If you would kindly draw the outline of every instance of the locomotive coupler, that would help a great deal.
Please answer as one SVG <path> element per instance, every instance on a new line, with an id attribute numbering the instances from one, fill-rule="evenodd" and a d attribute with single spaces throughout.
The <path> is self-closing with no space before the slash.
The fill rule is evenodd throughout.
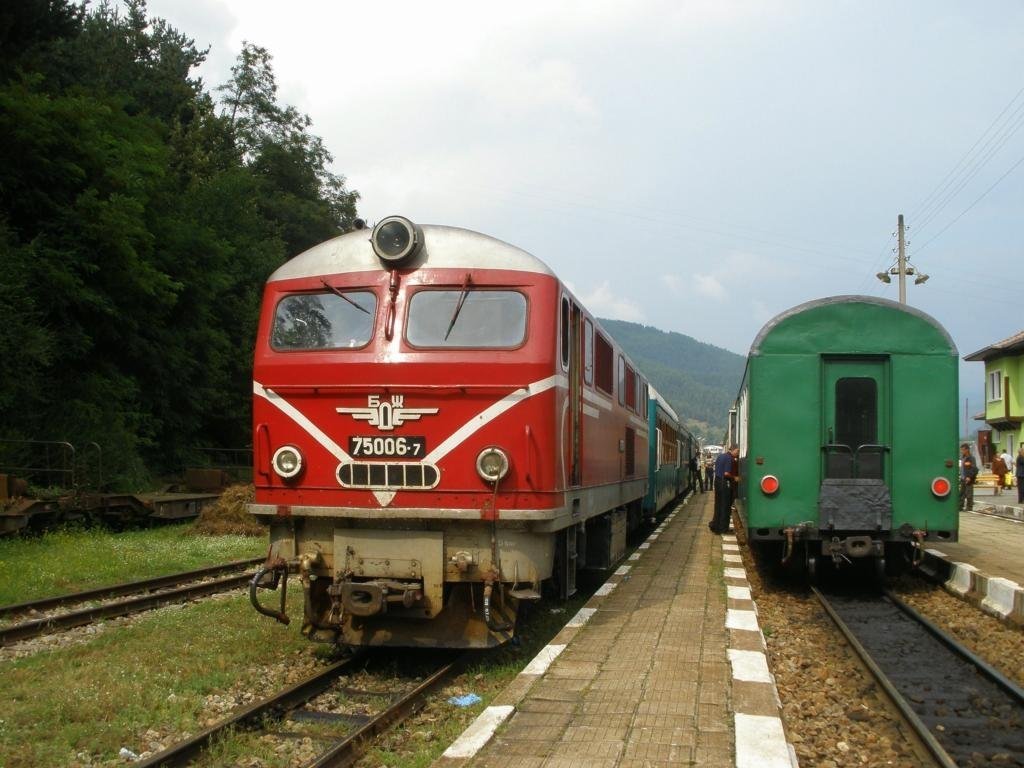
<path id="1" fill-rule="evenodd" d="M 333 585 L 328 591 L 330 595 L 340 597 L 342 610 L 352 615 L 365 617 L 387 613 L 389 604 L 400 605 L 404 608 L 411 608 L 423 599 L 423 590 L 420 582 L 403 582 L 392 580 L 380 580 L 361 582 L 345 580 L 339 584 Z"/>
<path id="2" fill-rule="evenodd" d="M 284 625 L 288 625 L 290 620 L 286 612 L 287 581 L 289 566 L 285 559 L 280 557 L 269 561 L 259 568 L 250 583 L 250 601 L 255 610 L 259 613 L 273 618 Z M 256 589 L 262 588 L 277 590 L 279 583 L 281 587 L 280 609 L 275 611 L 260 604 Z"/>

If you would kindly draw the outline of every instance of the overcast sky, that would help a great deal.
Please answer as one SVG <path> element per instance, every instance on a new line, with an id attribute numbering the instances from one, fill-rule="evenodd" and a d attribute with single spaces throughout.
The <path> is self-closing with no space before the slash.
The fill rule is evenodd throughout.
<path id="1" fill-rule="evenodd" d="M 601 2 L 333 2 L 249 0 L 150 0 L 149 9 L 212 50 L 201 73 L 210 88 L 224 82 L 244 40 L 270 50 L 282 100 L 307 113 L 335 159 L 335 168 L 361 196 L 359 214 L 371 222 L 397 212 L 415 221 L 473 228 L 520 246 L 546 261 L 596 314 L 671 329 L 744 355 L 761 325 L 792 305 L 830 295 L 863 293 L 897 299 L 896 280 L 885 286 L 874 275 L 893 264 L 897 214 L 906 214 L 911 264 L 931 277 L 926 285 L 908 287 L 908 301 L 946 325 L 963 356 L 1024 329 L 1024 229 L 1022 219 L 1024 150 L 1024 5 L 1020 1 L 946 2 L 732 0 Z M 974 413 L 981 409 L 982 364 L 962 364 L 962 387 Z"/>

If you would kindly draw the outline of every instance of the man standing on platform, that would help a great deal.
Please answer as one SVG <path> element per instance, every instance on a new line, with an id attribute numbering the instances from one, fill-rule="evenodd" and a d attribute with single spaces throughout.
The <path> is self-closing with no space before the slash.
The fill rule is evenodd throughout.
<path id="1" fill-rule="evenodd" d="M 731 509 L 734 496 L 735 485 L 738 478 L 737 465 L 738 449 L 737 445 L 731 445 L 728 451 L 723 451 L 717 458 L 715 462 L 714 476 L 715 510 L 713 519 L 709 524 L 709 528 L 714 534 L 719 534 L 729 531 L 731 519 Z"/>
<path id="2" fill-rule="evenodd" d="M 974 484 L 978 474 L 978 470 L 971 453 L 969 444 L 965 443 L 961 445 L 960 470 L 960 494 L 959 507 L 961 511 L 973 511 L 974 495 Z"/>

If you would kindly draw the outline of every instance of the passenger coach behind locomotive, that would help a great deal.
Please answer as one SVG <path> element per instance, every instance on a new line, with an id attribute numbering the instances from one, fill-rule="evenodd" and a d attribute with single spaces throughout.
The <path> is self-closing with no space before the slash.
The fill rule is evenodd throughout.
<path id="1" fill-rule="evenodd" d="M 741 481 L 737 506 L 751 544 L 779 551 L 785 563 L 805 563 L 813 577 L 823 557 L 840 567 L 861 558 L 872 560 L 879 573 L 906 565 L 930 541 L 956 541 L 958 525 L 956 446 L 957 442 L 958 356 L 950 336 L 935 320 L 918 310 L 879 298 L 846 295 L 807 303 L 780 314 L 762 329 L 751 347 L 744 379 L 729 429 L 739 444 Z"/>
<path id="2" fill-rule="evenodd" d="M 251 590 L 256 609 L 286 622 L 283 588 L 280 611 L 260 606 L 256 589 L 298 572 L 305 592 L 304 631 L 312 637 L 354 645 L 485 647 L 511 638 L 518 602 L 537 598 L 544 581 L 564 595 L 574 592 L 576 569 L 586 566 L 608 567 L 623 556 L 627 526 L 639 524 L 648 475 L 647 383 L 548 267 L 522 250 L 480 234 L 450 227 L 418 226 L 401 217 L 387 217 L 373 229 L 345 234 L 295 257 L 272 275 L 265 289 L 254 363 L 255 501 L 250 510 L 271 523 L 271 554 Z"/>

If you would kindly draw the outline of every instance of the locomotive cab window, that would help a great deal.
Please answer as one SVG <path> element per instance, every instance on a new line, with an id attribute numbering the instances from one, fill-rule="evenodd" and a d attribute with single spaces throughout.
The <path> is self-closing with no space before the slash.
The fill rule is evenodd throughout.
<path id="1" fill-rule="evenodd" d="M 406 339 L 411 345 L 419 347 L 487 348 L 513 348 L 522 344 L 526 335 L 527 301 L 525 295 L 516 291 L 502 290 L 465 289 L 461 290 L 419 290 L 410 299 L 406 329 Z"/>
<path id="2" fill-rule="evenodd" d="M 364 347 L 371 339 L 377 303 L 376 295 L 369 291 L 348 291 L 343 293 L 311 293 L 286 296 L 277 304 L 271 336 L 271 345 L 276 351 L 301 351 L 354 348 Z"/>

